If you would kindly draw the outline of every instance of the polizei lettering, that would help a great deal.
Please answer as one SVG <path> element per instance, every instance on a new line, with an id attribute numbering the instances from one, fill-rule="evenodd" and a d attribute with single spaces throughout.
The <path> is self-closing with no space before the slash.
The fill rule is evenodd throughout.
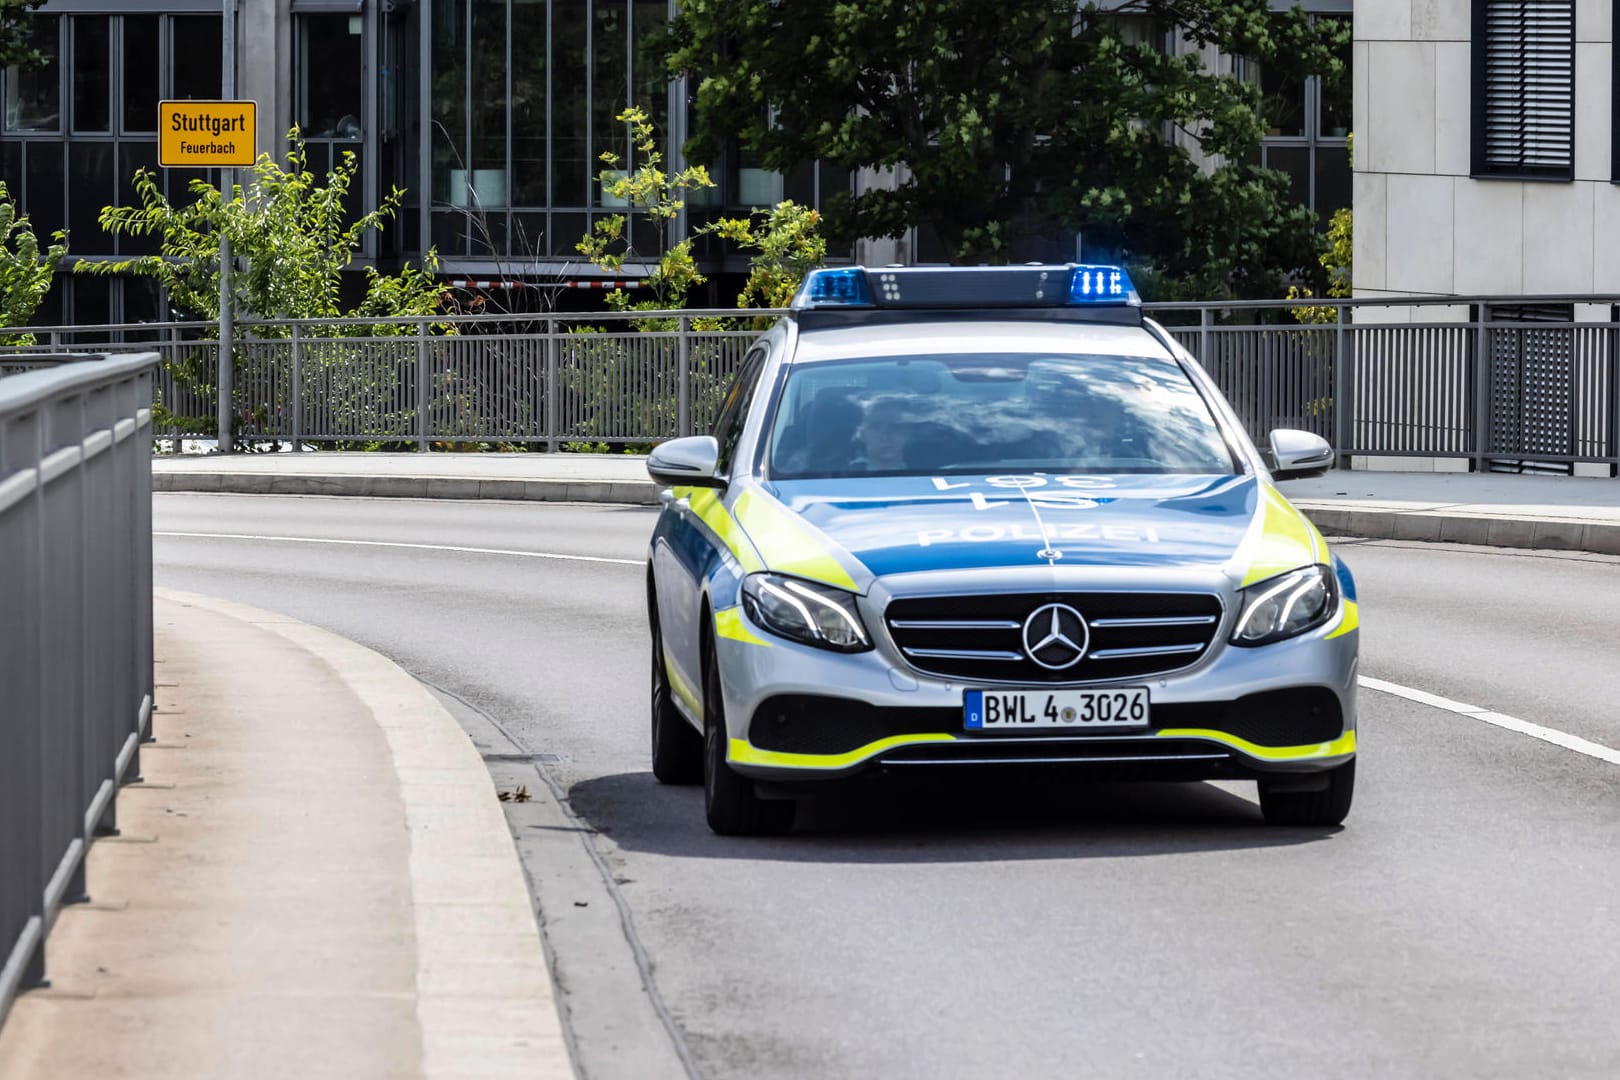
<path id="1" fill-rule="evenodd" d="M 1044 529 L 1033 524 L 995 525 L 975 525 L 960 529 L 936 529 L 922 530 L 917 533 L 917 544 L 922 547 L 955 542 L 983 543 L 1013 540 L 1053 542 L 1058 541 L 1097 541 L 1127 543 L 1158 543 L 1160 538 L 1154 526 L 1139 526 L 1084 524 L 1058 524 L 1046 523 Z"/>

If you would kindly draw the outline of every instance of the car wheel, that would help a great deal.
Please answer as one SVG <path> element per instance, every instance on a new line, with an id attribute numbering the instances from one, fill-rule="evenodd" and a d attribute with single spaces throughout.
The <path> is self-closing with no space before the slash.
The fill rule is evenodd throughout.
<path id="1" fill-rule="evenodd" d="M 660 783 L 686 785 L 700 783 L 704 771 L 702 737 L 675 706 L 667 676 L 656 605 L 654 601 L 649 608 L 652 647 L 651 658 L 651 752 L 653 774 Z"/>
<path id="2" fill-rule="evenodd" d="M 1328 827 L 1339 825 L 1348 814 L 1352 802 L 1355 774 L 1355 759 L 1329 771 L 1327 784 L 1324 788 L 1307 791 L 1289 790 L 1283 781 L 1270 782 L 1263 780 L 1258 783 L 1258 792 L 1263 815 L 1268 824 L 1283 826 Z"/>
<path id="3" fill-rule="evenodd" d="M 704 738 L 703 771 L 707 823 L 713 832 L 722 835 L 767 835 L 785 832 L 792 828 L 796 807 L 792 800 L 763 800 L 757 795 L 752 781 L 734 771 L 726 761 L 727 730 L 717 662 L 711 650 L 706 649 L 704 660 Z"/>

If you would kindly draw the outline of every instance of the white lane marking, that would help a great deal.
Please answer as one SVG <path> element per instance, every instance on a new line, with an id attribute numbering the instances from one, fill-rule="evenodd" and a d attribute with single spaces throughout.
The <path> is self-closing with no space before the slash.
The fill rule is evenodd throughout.
<path id="1" fill-rule="evenodd" d="M 642 560 L 622 559 L 594 556 L 460 546 L 348 539 L 338 539 L 246 534 L 228 534 L 153 530 L 153 535 L 161 537 L 219 539 L 289 543 L 298 543 L 373 547 L 450 552 L 639 566 L 644 565 Z"/>
<path id="2" fill-rule="evenodd" d="M 1574 735 L 1527 721 L 1404 686 L 1360 675 L 1358 682 L 1362 687 L 1391 694 L 1422 704 L 1448 711 L 1538 739 L 1566 749 L 1620 766 L 1620 751 Z"/>

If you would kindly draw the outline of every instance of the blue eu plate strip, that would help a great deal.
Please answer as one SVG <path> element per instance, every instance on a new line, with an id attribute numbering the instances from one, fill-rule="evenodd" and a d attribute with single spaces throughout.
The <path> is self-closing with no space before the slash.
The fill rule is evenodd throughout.
<path id="1" fill-rule="evenodd" d="M 983 730 L 983 705 L 984 691 L 965 691 L 965 729 L 970 730 Z"/>

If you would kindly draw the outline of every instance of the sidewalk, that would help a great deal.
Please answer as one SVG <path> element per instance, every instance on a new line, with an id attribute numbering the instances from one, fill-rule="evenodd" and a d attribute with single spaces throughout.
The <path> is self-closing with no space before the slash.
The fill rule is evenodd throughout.
<path id="1" fill-rule="evenodd" d="M 1284 482 L 1282 491 L 1328 534 L 1525 548 L 1576 550 L 1620 555 L 1620 480 L 1495 474 L 1335 471 L 1321 477 Z M 307 452 L 247 455 L 154 458 L 154 486 L 157 491 L 181 491 L 598 502 L 656 505 L 657 489 L 646 476 L 643 457 L 628 455 L 548 454 L 390 454 Z"/>
<path id="2" fill-rule="evenodd" d="M 159 705 L 152 742 L 142 754 L 145 781 L 122 788 L 117 800 L 121 835 L 97 840 L 88 856 L 89 903 L 64 908 L 46 948 L 50 987 L 21 995 L 0 1035 L 0 1075 L 10 1080 L 122 1077 L 401 1077 L 564 1077 L 572 1075 L 532 908 L 507 824 L 483 761 L 453 718 L 414 680 L 381 656 L 312 626 L 232 604 L 160 590 L 156 607 Z"/>

